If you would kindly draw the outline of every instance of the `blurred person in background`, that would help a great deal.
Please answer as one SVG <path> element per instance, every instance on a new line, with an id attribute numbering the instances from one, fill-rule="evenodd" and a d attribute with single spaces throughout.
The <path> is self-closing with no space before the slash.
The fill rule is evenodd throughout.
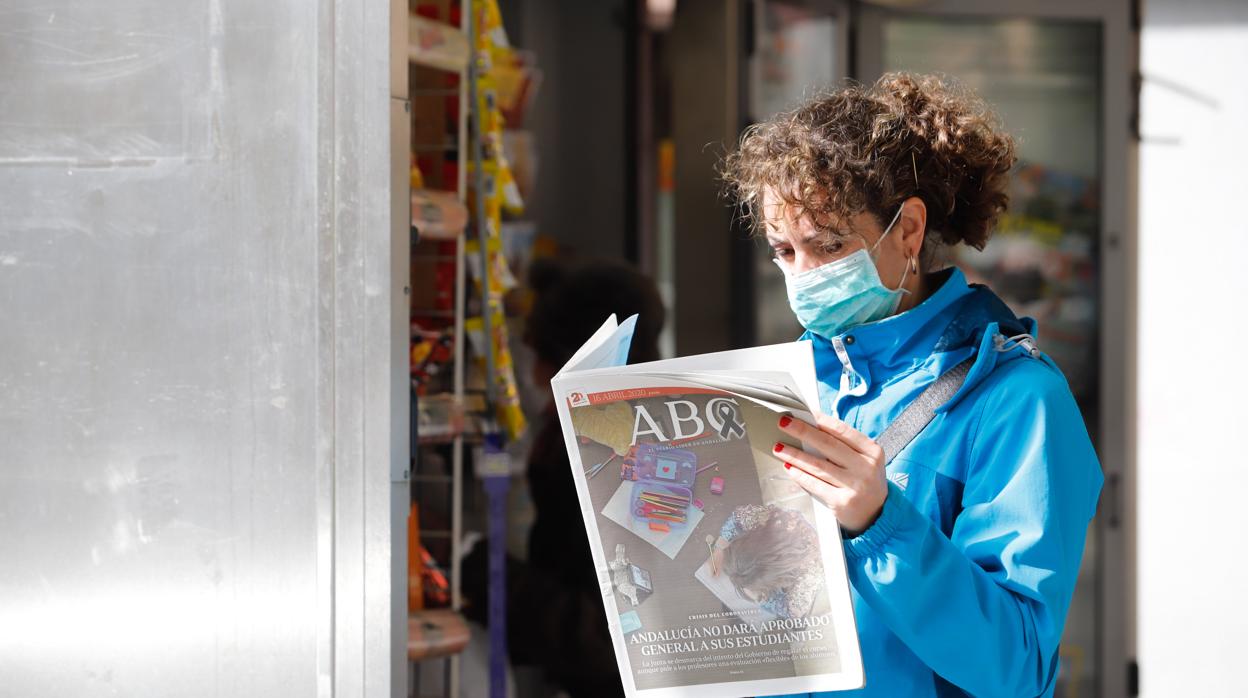
<path id="1" fill-rule="evenodd" d="M 786 279 L 790 305 L 813 345 L 822 411 L 815 426 L 782 416 L 781 430 L 814 448 L 808 451 L 777 443 L 774 450 L 794 479 L 835 512 L 842 529 L 866 676 L 862 696 L 1051 696 L 1058 671 L 1058 646 L 1103 478 L 1079 411 L 1060 369 L 1037 347 L 1035 321 L 1017 318 L 987 287 L 970 285 L 957 267 L 940 268 L 941 248 L 961 244 L 981 250 L 1008 204 L 1006 186 L 1016 159 L 1014 142 L 978 97 L 939 78 L 889 73 L 872 87 L 851 84 L 749 129 L 724 164 L 724 179 L 758 233 L 765 236 Z M 963 382 L 939 397 L 933 419 L 888 462 L 881 444 L 904 409 L 954 367 L 967 371 Z"/>
<path id="2" fill-rule="evenodd" d="M 563 436 L 549 387 L 554 375 L 613 312 L 621 320 L 635 314 L 639 315 L 628 358 L 629 364 L 659 359 L 658 340 L 666 313 L 655 282 L 627 265 L 608 261 L 570 263 L 542 260 L 532 265 L 527 280 L 535 295 L 523 338 L 534 354 L 533 382 L 546 396 L 545 407 L 535 423 L 536 432 L 527 465 L 527 481 L 536 516 L 529 535 L 527 562 L 508 559 L 508 641 L 512 664 L 538 666 L 551 686 L 576 698 L 624 695 L 604 611 L 604 607 Z M 464 564 L 465 597 L 471 601 L 470 618 L 485 623 L 486 576 L 485 545 L 477 545 Z"/>

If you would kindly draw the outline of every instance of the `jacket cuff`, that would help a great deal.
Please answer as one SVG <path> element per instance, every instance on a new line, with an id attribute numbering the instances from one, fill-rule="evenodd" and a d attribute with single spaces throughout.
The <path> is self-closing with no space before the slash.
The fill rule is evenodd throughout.
<path id="1" fill-rule="evenodd" d="M 902 523 L 905 516 L 905 507 L 909 506 L 904 494 L 892 481 L 888 481 L 888 491 L 881 513 L 873 524 L 857 536 L 843 540 L 847 560 L 856 560 L 875 556 L 884 550 Z"/>

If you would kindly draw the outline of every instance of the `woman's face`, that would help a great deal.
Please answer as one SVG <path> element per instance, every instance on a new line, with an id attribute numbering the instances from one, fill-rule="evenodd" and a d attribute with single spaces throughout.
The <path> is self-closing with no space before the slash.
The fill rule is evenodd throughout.
<path id="1" fill-rule="evenodd" d="M 766 240 L 786 274 L 797 274 L 843 258 L 863 248 L 870 251 L 882 282 L 891 289 L 902 282 L 909 260 L 917 254 L 922 242 L 922 229 L 925 213 L 921 200 L 914 198 L 908 199 L 902 212 L 890 233 L 881 240 L 884 230 L 874 216 L 866 212 L 855 215 L 848 223 L 834 218 L 816 223 L 811 216 L 799 215 L 795 207 L 785 204 L 769 190 L 764 193 L 763 208 Z"/>

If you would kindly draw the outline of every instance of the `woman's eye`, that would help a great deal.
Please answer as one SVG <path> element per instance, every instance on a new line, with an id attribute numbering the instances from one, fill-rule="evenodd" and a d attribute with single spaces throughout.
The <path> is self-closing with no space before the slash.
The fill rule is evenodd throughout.
<path id="1" fill-rule="evenodd" d="M 786 260 L 790 259 L 793 255 L 793 251 L 788 248 L 773 248 L 773 251 L 777 259 Z"/>
<path id="2" fill-rule="evenodd" d="M 837 240 L 833 240 L 824 243 L 821 247 L 822 252 L 826 255 L 835 255 L 840 253 L 844 248 L 844 242 Z"/>

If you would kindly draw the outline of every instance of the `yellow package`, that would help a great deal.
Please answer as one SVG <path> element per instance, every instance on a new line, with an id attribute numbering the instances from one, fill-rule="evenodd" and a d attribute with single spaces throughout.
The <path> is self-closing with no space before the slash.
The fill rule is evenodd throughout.
<path id="1" fill-rule="evenodd" d="M 509 334 L 503 313 L 495 309 L 491 314 L 491 328 L 494 365 L 495 415 L 510 439 L 520 438 L 527 425 L 520 403 L 518 384 L 515 377 L 513 361 L 509 341 Z M 474 317 L 465 320 L 465 331 L 474 349 L 476 362 L 481 366 L 484 362 L 484 322 L 482 317 Z"/>

